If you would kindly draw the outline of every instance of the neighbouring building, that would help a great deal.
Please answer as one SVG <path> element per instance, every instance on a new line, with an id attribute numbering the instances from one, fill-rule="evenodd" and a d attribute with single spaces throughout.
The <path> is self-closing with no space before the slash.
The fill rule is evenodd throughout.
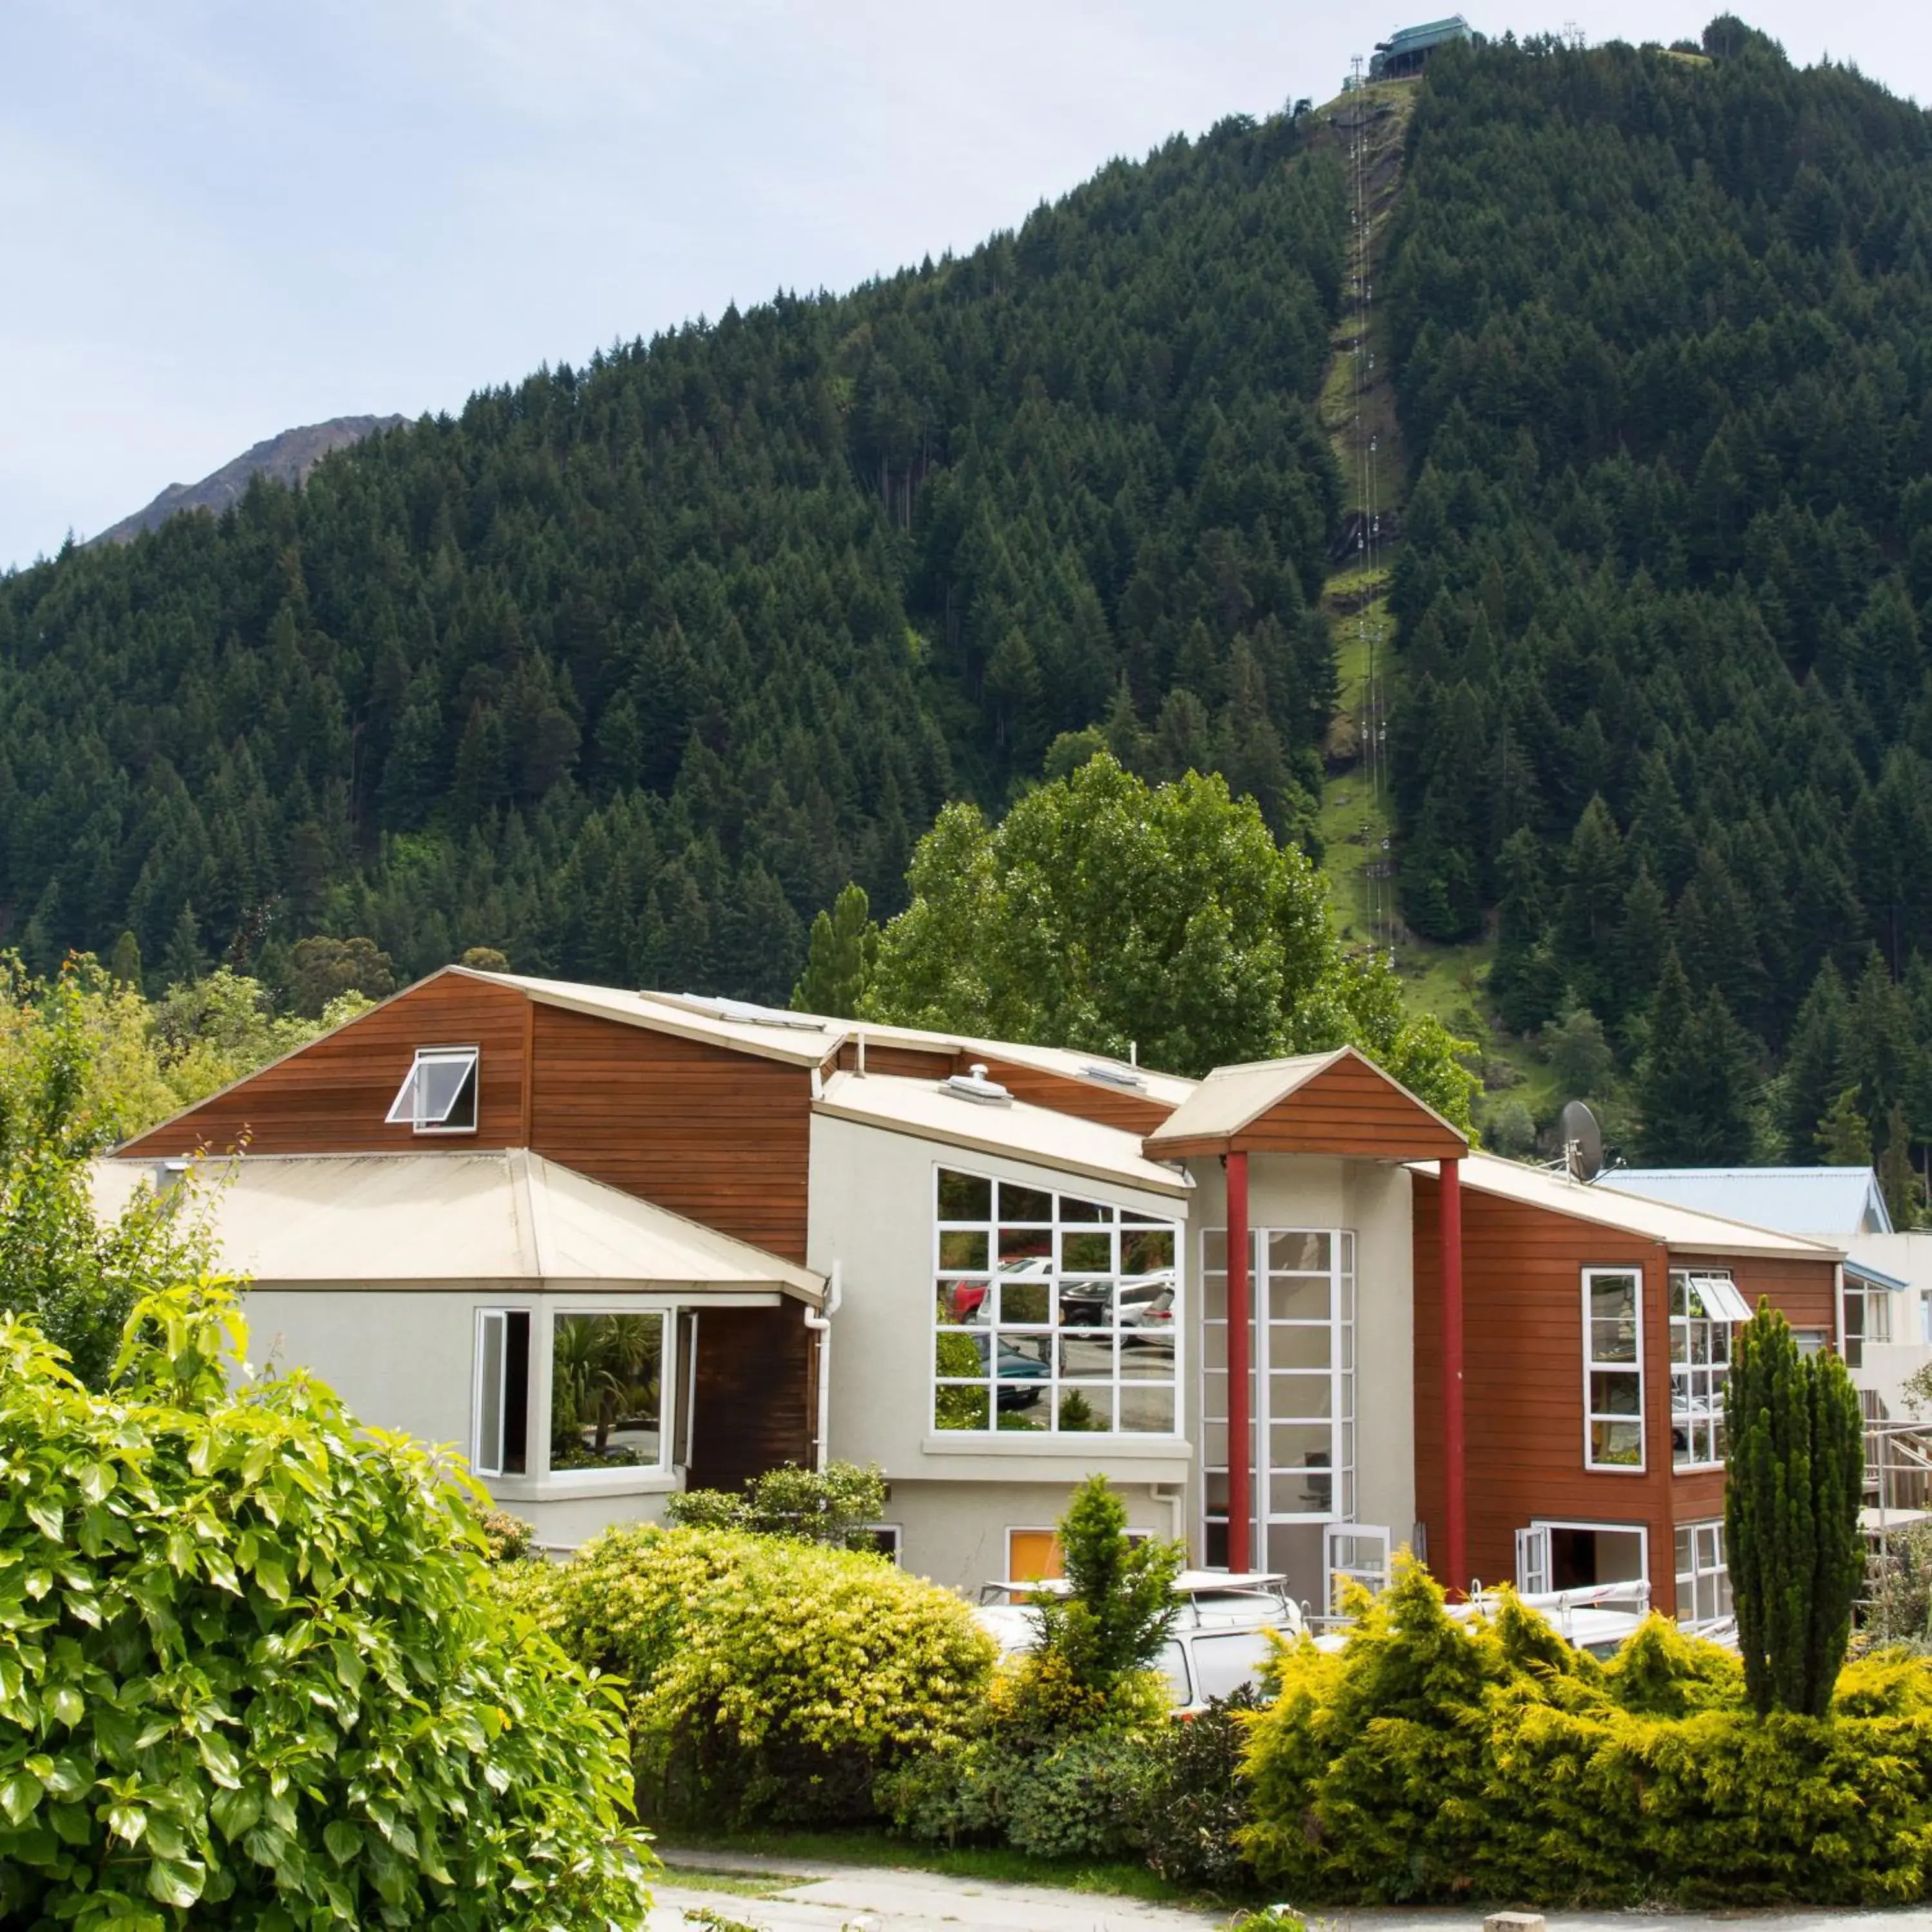
<path id="1" fill-rule="evenodd" d="M 682 998 L 448 968 L 127 1144 L 102 1169 L 104 1205 L 202 1155 L 220 1175 L 205 1197 L 226 1264 L 249 1277 L 256 1355 L 324 1375 L 367 1420 L 457 1444 L 494 1496 L 560 1550 L 610 1521 L 656 1517 L 675 1487 L 736 1486 L 766 1468 L 834 1456 L 880 1466 L 890 1490 L 879 1540 L 910 1566 L 957 1588 L 1040 1570 L 1072 1484 L 1099 1470 L 1120 1487 L 1132 1527 L 1183 1538 L 1197 1564 L 1282 1570 L 1316 1604 L 1338 1569 L 1376 1580 L 1404 1543 L 1457 1586 L 1508 1576 L 1552 1588 L 1643 1575 L 1662 1608 L 1701 1619 L 1721 1600 L 1721 1390 L 1731 1325 L 1762 1292 L 1826 1346 L 1836 1346 L 1838 1246 L 1575 1184 L 1469 1151 L 1461 1134 L 1352 1048 L 1178 1078 L 1096 1056 Z"/>
<path id="2" fill-rule="evenodd" d="M 1376 44 L 1370 63 L 1370 80 L 1377 82 L 1413 77 L 1420 74 L 1434 56 L 1447 46 L 1472 38 L 1472 32 L 1465 18 L 1460 15 L 1396 31 L 1388 40 Z"/>

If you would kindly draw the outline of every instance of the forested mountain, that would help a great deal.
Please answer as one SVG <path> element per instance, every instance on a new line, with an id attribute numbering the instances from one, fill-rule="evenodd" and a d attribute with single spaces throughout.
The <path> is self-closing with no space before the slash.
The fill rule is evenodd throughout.
<path id="1" fill-rule="evenodd" d="M 833 298 L 783 298 L 475 397 L 458 418 L 420 421 L 325 459 L 298 493 L 257 482 L 226 517 L 179 516 L 130 545 L 74 551 L 0 582 L 0 937 L 44 969 L 70 946 L 106 951 L 131 928 L 157 990 L 219 956 L 276 980 L 288 944 L 305 933 L 369 934 L 411 973 L 487 944 L 530 970 L 783 999 L 802 962 L 804 922 L 851 878 L 892 910 L 912 844 L 950 796 L 1001 802 L 1059 733 L 1104 718 L 1152 736 L 1152 766 L 1219 765 L 1286 831 L 1310 820 L 1335 676 L 1318 596 L 1340 498 L 1334 460 L 1312 415 L 1340 288 L 1347 214 L 1334 148 L 1286 117 L 1238 122 L 1122 164 L 977 250 Z"/>
<path id="2" fill-rule="evenodd" d="M 1901 1100 L 1918 1140 L 1932 1132 L 1932 122 L 1844 68 L 1795 70 L 1768 41 L 1726 20 L 1705 37 L 1715 60 L 1616 46 L 1580 53 L 1552 42 L 1453 50 L 1432 68 L 1409 128 L 1408 180 L 1383 268 L 1404 430 L 1418 471 L 1391 580 L 1406 677 L 1392 730 L 1406 917 L 1436 939 L 1471 939 L 1500 916 L 1492 992 L 1506 1021 L 1528 1029 L 1580 1001 L 1630 1058 L 1654 1020 L 1650 1152 L 1735 1156 L 1750 1150 L 1738 1119 L 1708 1144 L 1673 1145 L 1664 1120 L 1663 1056 L 1695 1052 L 1740 1091 L 1790 1046 L 1793 1062 L 1773 1096 L 1788 1152 L 1813 1159 L 1816 1124 L 1846 1085 L 1880 1131 Z M 1673 947 L 1684 980 L 1652 1004 Z"/>

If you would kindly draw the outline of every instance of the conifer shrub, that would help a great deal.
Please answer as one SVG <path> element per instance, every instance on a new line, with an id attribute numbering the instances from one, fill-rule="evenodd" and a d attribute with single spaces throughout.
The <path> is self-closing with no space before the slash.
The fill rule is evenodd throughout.
<path id="1" fill-rule="evenodd" d="M 583 1664 L 622 1672 L 632 1684 L 632 1726 L 639 1807 L 652 1816 L 776 1823 L 850 1822 L 874 1816 L 874 1780 L 898 1763 L 962 1742 L 984 1706 L 996 1649 L 958 1598 L 872 1556 L 738 1531 L 642 1527 L 609 1531 L 538 1581 L 512 1582 L 521 1604 Z"/>
<path id="2" fill-rule="evenodd" d="M 1496 1617 L 1461 1624 L 1446 1615 L 1440 1590 L 1418 1566 L 1406 1565 L 1384 1600 L 1358 1602 L 1358 1622 L 1339 1654 L 1300 1643 L 1278 1658 L 1276 1701 L 1252 1721 L 1246 1766 L 1254 1820 L 1238 1840 L 1263 1882 L 1300 1898 L 1372 1904 L 1530 1900 L 1544 1906 L 1675 1903 L 1885 1904 L 1924 1898 L 1932 1886 L 1932 1675 L 1918 1660 L 1882 1653 L 1843 1671 L 1830 1718 L 1752 1710 L 1739 1660 L 1653 1617 L 1606 1667 L 1569 1648 L 1540 1618 L 1508 1600 Z"/>
<path id="3" fill-rule="evenodd" d="M 622 1702 L 490 1592 L 471 1490 L 406 1438 L 358 1427 L 326 1387 L 302 1374 L 254 1380 L 241 1366 L 246 1330 L 225 1290 L 175 1288 L 137 1302 L 104 1394 L 88 1391 L 30 1322 L 0 1315 L 0 1924 L 98 1932 L 162 1932 L 188 1925 L 313 1932 L 323 1928 L 542 1928 L 635 1925 L 646 1907 L 644 1844 L 631 1830 Z"/>

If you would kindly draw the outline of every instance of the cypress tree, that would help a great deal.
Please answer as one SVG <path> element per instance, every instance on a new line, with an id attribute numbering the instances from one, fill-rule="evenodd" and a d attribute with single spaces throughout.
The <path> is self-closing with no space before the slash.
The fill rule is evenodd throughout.
<path id="1" fill-rule="evenodd" d="M 830 913 L 819 911 L 811 928 L 807 964 L 790 997 L 793 1010 L 826 1016 L 852 1017 L 869 982 L 879 947 L 879 928 L 869 918 L 869 900 L 862 887 L 851 882 L 839 894 Z"/>
<path id="2" fill-rule="evenodd" d="M 1748 1692 L 1761 1716 L 1775 1708 L 1822 1718 L 1827 1715 L 1847 1642 L 1864 1558 L 1858 1516 L 1863 1478 L 1862 1424 L 1858 1397 L 1842 1363 L 1830 1354 L 1802 1357 L 1784 1316 L 1761 1301 L 1757 1315 L 1738 1330 L 1724 1397 L 1730 1454 L 1726 1501 L 1726 1552 Z"/>

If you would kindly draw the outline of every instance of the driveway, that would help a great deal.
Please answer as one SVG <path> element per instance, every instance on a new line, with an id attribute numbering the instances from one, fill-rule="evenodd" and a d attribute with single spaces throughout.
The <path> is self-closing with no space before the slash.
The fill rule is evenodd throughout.
<path id="1" fill-rule="evenodd" d="M 650 1932 L 712 1932 L 715 1918 L 686 1919 L 681 1908 L 692 1907 L 762 1932 L 1219 1932 L 1231 1916 L 1059 1888 L 1004 1884 L 899 1869 L 826 1864 L 745 1854 L 670 1851 L 671 1873 L 656 1886 Z M 1713 1914 L 1583 1912 L 1550 1914 L 1547 1932 L 1932 1932 L 1932 1910 L 1908 1909 L 1883 1912 L 1798 1911 Z M 1332 1932 L 1480 1932 L 1480 1912 L 1337 1910 L 1309 1913 L 1310 1925 Z M 678 1870 L 741 1874 L 779 1888 L 755 1898 L 677 1882 Z"/>

